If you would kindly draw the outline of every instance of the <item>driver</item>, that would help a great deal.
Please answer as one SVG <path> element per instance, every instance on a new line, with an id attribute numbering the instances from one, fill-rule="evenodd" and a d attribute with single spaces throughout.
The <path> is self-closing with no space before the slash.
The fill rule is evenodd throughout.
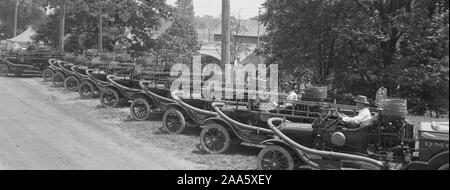
<path id="1" fill-rule="evenodd" d="M 356 106 L 359 111 L 359 113 L 357 116 L 353 117 L 349 117 L 344 114 L 340 113 L 339 114 L 343 121 L 349 124 L 354 124 L 362 126 L 366 126 L 369 125 L 372 118 L 371 112 L 369 108 L 370 103 L 368 101 L 366 96 L 358 96 L 356 100 Z"/>

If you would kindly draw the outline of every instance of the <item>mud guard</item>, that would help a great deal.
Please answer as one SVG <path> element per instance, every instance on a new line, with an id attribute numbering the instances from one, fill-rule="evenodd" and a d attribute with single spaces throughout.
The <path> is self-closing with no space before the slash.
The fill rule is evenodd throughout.
<path id="1" fill-rule="evenodd" d="M 204 126 L 212 123 L 220 124 L 221 125 L 229 130 L 231 130 L 231 124 L 226 121 L 225 120 L 220 118 L 221 117 L 213 117 L 215 118 L 211 118 L 207 119 L 202 123 L 201 128 L 204 128 Z"/>
<path id="2" fill-rule="evenodd" d="M 303 160 L 301 154 L 302 153 L 298 151 L 293 148 L 287 143 L 282 140 L 278 139 L 269 139 L 271 140 L 267 140 L 260 143 L 262 145 L 275 145 L 280 146 L 284 148 L 290 152 L 297 158 L 299 158 Z"/>
<path id="3" fill-rule="evenodd" d="M 177 104 L 179 103 L 172 103 L 168 104 L 164 106 L 164 110 L 166 111 L 173 108 L 174 109 L 175 109 L 181 112 L 183 115 L 188 114 L 189 118 L 190 117 L 189 113 L 186 109 L 179 105 Z"/>
<path id="4" fill-rule="evenodd" d="M 428 167 L 433 170 L 437 170 L 438 169 L 442 166 L 449 163 L 449 152 L 448 150 L 446 151 L 441 152 L 436 155 L 432 157 L 428 163 Z"/>
<path id="5" fill-rule="evenodd" d="M 104 88 L 105 89 L 109 88 L 115 90 L 118 94 L 120 98 L 124 98 L 125 97 L 122 91 L 122 90 L 117 87 L 113 85 L 105 85 Z"/>

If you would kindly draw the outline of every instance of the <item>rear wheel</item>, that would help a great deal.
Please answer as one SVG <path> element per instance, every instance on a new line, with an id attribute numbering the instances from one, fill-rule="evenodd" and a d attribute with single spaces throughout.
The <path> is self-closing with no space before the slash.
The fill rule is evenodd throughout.
<path id="1" fill-rule="evenodd" d="M 114 90 L 110 88 L 105 88 L 107 89 L 103 90 L 100 96 L 100 101 L 102 105 L 103 106 L 107 108 L 114 108 L 118 106 L 120 102 L 120 98 L 117 92 Z"/>
<path id="2" fill-rule="evenodd" d="M 52 81 L 54 74 L 55 74 L 53 70 L 51 69 L 45 69 L 42 73 L 42 77 L 44 82 L 48 82 Z"/>
<path id="3" fill-rule="evenodd" d="M 182 113 L 179 110 L 175 109 L 172 108 L 165 112 L 164 116 L 163 117 L 163 126 L 166 131 L 172 134 L 180 134 L 184 131 L 186 126 L 186 122 L 184 117 Z"/>
<path id="4" fill-rule="evenodd" d="M 147 100 L 143 98 L 139 98 L 134 100 L 130 107 L 130 111 L 132 118 L 138 121 L 144 121 L 148 119 L 151 113 L 151 109 L 149 104 Z"/>
<path id="5" fill-rule="evenodd" d="M 54 87 L 59 88 L 64 87 L 64 84 L 65 78 L 64 74 L 58 71 L 57 71 L 53 77 L 53 85 Z"/>
<path id="6" fill-rule="evenodd" d="M 204 127 L 200 135 L 200 142 L 203 149 L 207 152 L 213 154 L 220 154 L 224 153 L 229 150 L 230 146 L 232 145 L 231 138 L 229 131 L 224 127 L 220 125 L 215 123 L 211 123 Z"/>
<path id="7" fill-rule="evenodd" d="M 280 146 L 275 145 L 271 145 L 263 149 L 258 156 L 257 161 L 257 169 L 260 170 L 294 170 L 294 161 L 293 157 L 288 150 Z"/>
<path id="8" fill-rule="evenodd" d="M 79 88 L 79 94 L 82 99 L 91 99 L 93 97 L 95 90 L 94 91 L 94 87 L 90 82 L 84 81 L 86 82 L 82 82 Z"/>
<path id="9" fill-rule="evenodd" d="M 9 68 L 8 66 L 4 64 L 0 64 L 0 77 L 4 77 L 8 76 L 9 72 Z"/>
<path id="10" fill-rule="evenodd" d="M 78 91 L 79 86 L 79 82 L 78 78 L 74 76 L 69 76 L 71 77 L 66 78 L 64 84 L 66 89 L 72 92 L 74 92 Z"/>

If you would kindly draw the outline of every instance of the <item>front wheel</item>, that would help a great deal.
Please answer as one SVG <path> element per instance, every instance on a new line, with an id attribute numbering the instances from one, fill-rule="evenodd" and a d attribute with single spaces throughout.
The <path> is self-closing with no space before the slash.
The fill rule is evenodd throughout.
<path id="1" fill-rule="evenodd" d="M 184 117 L 182 113 L 179 110 L 175 109 L 168 109 L 170 110 L 166 111 L 163 117 L 163 126 L 165 130 L 169 133 L 174 134 L 180 134 L 184 131 L 186 126 L 186 122 Z"/>
<path id="2" fill-rule="evenodd" d="M 143 121 L 147 120 L 150 116 L 151 112 L 150 106 L 147 100 L 142 98 L 139 98 L 134 100 L 130 107 L 130 112 L 133 119 L 139 121 Z"/>
<path id="3" fill-rule="evenodd" d="M 102 105 L 103 106 L 107 108 L 114 108 L 118 106 L 120 102 L 120 98 L 117 92 L 114 90 L 110 88 L 106 88 L 108 89 L 103 90 L 100 96 L 100 101 Z"/>
<path id="4" fill-rule="evenodd" d="M 220 154 L 224 153 L 229 150 L 229 149 L 232 144 L 231 136 L 228 130 L 224 127 L 218 124 L 214 123 L 212 123 L 204 127 L 200 135 L 200 142 L 203 149 L 207 152 L 213 154 Z"/>
<path id="5" fill-rule="evenodd" d="M 260 170 L 294 170 L 294 161 L 293 157 L 289 151 L 284 148 L 280 146 L 275 145 L 271 145 L 263 149 L 260 153 L 257 158 L 257 169 Z"/>
<path id="6" fill-rule="evenodd" d="M 48 82 L 52 81 L 54 74 L 55 74 L 53 70 L 51 69 L 45 69 L 42 73 L 42 77 L 44 82 Z"/>
<path id="7" fill-rule="evenodd" d="M 9 75 L 9 68 L 8 66 L 4 64 L 0 64 L 0 77 L 5 77 Z"/>
<path id="8" fill-rule="evenodd" d="M 58 71 L 58 73 L 57 71 L 53 77 L 53 86 L 57 88 L 65 87 L 64 86 L 65 77 L 64 74 Z"/>
<path id="9" fill-rule="evenodd" d="M 82 82 L 79 88 L 79 94 L 82 99 L 91 99 L 93 97 L 95 90 L 93 85 L 89 82 L 85 82 L 87 81 L 83 82 Z"/>
<path id="10" fill-rule="evenodd" d="M 71 77 L 66 78 L 64 84 L 66 89 L 72 92 L 77 92 L 79 87 L 79 83 L 80 83 L 77 77 L 73 76 L 69 76 Z"/>

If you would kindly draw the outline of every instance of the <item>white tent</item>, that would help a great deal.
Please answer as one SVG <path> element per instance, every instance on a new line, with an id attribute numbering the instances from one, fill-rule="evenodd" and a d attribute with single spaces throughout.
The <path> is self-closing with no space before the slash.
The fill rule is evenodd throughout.
<path id="1" fill-rule="evenodd" d="M 33 41 L 31 37 L 36 34 L 32 28 L 28 28 L 28 29 L 19 35 L 13 38 L 6 40 L 6 49 L 10 50 L 11 49 L 15 50 L 20 49 L 27 49 L 28 47 Z"/>
<path id="2" fill-rule="evenodd" d="M 21 43 L 31 43 L 34 41 L 31 38 L 32 36 L 36 34 L 32 28 L 29 28 L 21 34 L 11 39 L 8 39 L 8 41 L 16 42 Z"/>

